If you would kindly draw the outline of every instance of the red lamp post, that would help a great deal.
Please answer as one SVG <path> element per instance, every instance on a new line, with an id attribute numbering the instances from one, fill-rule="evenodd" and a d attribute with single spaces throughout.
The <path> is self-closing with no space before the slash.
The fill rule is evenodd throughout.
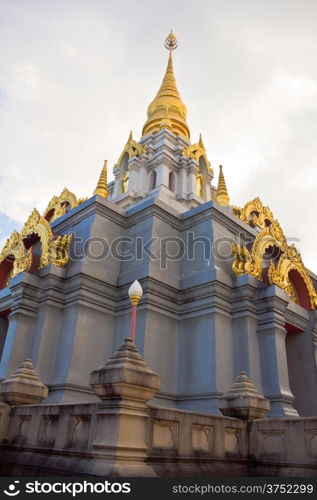
<path id="1" fill-rule="evenodd" d="M 134 342 L 135 338 L 136 322 L 137 304 L 138 304 L 143 294 L 143 292 L 142 288 L 140 284 L 136 279 L 132 284 L 128 291 L 132 306 L 131 321 L 130 337 L 133 342 Z"/>

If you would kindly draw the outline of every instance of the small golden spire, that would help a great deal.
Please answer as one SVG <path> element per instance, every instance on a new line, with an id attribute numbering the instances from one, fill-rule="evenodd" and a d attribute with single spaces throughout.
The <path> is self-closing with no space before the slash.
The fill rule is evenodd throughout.
<path id="1" fill-rule="evenodd" d="M 230 199 L 228 194 L 224 176 L 222 168 L 224 167 L 220 166 L 218 185 L 216 193 L 215 201 L 219 203 L 220 205 L 224 207 L 229 206 Z"/>
<path id="2" fill-rule="evenodd" d="M 169 57 L 166 72 L 159 90 L 155 98 L 150 104 L 147 111 L 147 116 L 148 118 L 143 128 L 142 137 L 150 133 L 157 133 L 161 128 L 161 123 L 166 117 L 166 112 L 168 113 L 172 126 L 173 133 L 181 135 L 188 139 L 190 136 L 189 128 L 186 122 L 187 114 L 187 110 L 185 105 L 182 101 L 176 85 L 173 66 L 172 51 L 176 49 L 178 45 L 177 39 L 176 38 L 172 31 L 171 31 L 165 41 L 165 46 L 169 51 Z"/>
<path id="3" fill-rule="evenodd" d="M 131 142 L 133 139 L 133 134 L 131 129 L 129 136 L 127 143 L 127 144 Z"/>
<path id="4" fill-rule="evenodd" d="M 98 195 L 102 197 L 107 198 L 109 193 L 108 194 L 107 183 L 107 160 L 105 160 L 104 163 L 98 182 L 97 186 L 93 193 L 94 195 Z"/>
<path id="5" fill-rule="evenodd" d="M 202 134 L 200 134 L 199 137 L 199 146 L 203 148 L 204 148 L 204 146 L 202 138 Z"/>

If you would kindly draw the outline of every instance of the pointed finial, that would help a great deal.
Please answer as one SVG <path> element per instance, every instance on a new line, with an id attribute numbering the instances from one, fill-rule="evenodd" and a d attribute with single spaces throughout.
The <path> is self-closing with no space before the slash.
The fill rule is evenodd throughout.
<path id="1" fill-rule="evenodd" d="M 133 134 L 131 129 L 128 139 L 127 144 L 131 142 L 133 139 Z"/>
<path id="2" fill-rule="evenodd" d="M 165 46 L 169 51 L 169 56 L 166 71 L 161 85 L 154 99 L 148 107 L 147 114 L 147 120 L 143 127 L 142 133 L 142 137 L 148 134 L 160 132 L 161 128 L 167 128 L 165 127 L 161 127 L 161 123 L 166 117 L 165 109 L 167 108 L 172 127 L 171 130 L 176 135 L 180 135 L 188 139 L 190 138 L 190 132 L 186 120 L 187 114 L 187 110 L 185 105 L 182 101 L 177 88 L 173 66 L 172 51 L 176 49 L 178 45 L 177 40 L 172 30 L 171 31 L 165 41 Z"/>
<path id="3" fill-rule="evenodd" d="M 107 160 L 105 160 L 104 163 L 98 182 L 96 189 L 95 189 L 93 194 L 96 195 L 106 198 L 108 197 L 107 180 Z"/>
<path id="4" fill-rule="evenodd" d="M 172 28 L 168 36 L 165 40 L 165 42 L 164 44 L 166 49 L 170 50 L 170 51 L 174 50 L 178 47 L 178 43 L 177 39 L 174 34 L 172 30 Z"/>
<path id="5" fill-rule="evenodd" d="M 216 193 L 215 201 L 219 203 L 221 206 L 225 207 L 229 205 L 230 199 L 228 194 L 224 176 L 222 168 L 224 167 L 220 166 L 220 171 L 219 176 L 218 185 Z"/>
<path id="6" fill-rule="evenodd" d="M 199 146 L 203 148 L 204 148 L 204 146 L 202 138 L 202 134 L 200 134 L 199 137 Z"/>

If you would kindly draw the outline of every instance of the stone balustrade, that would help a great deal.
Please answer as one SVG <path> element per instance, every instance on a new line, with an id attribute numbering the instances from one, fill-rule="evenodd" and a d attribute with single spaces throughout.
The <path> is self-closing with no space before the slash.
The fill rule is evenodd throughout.
<path id="1" fill-rule="evenodd" d="M 173 475 L 245 476 L 252 475 L 282 475 L 310 476 L 317 475 L 317 418 L 275 419 L 256 420 L 249 424 L 240 419 L 148 406 L 144 427 L 146 438 L 145 458 L 134 456 L 133 449 L 118 451 L 118 460 L 124 456 L 125 464 L 121 471 L 122 475 L 142 475 L 142 471 L 154 476 Z M 18 406 L 11 409 L 11 417 L 7 412 L 1 413 L 0 428 L 4 431 L 0 465 L 1 475 L 112 475 L 116 459 L 109 460 L 107 440 L 111 440 L 107 429 L 109 422 L 99 420 L 102 403 Z M 126 427 L 125 432 L 133 435 L 133 427 Z M 9 423 L 9 431 L 4 423 L 5 418 Z"/>

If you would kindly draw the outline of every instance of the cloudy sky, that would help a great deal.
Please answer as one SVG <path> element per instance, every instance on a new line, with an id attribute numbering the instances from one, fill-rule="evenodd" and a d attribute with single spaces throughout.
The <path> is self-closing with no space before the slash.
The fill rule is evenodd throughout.
<path id="1" fill-rule="evenodd" d="M 165 70 L 168 55 L 162 43 L 172 27 L 179 40 L 179 47 L 174 54 L 174 66 L 179 90 L 187 107 L 192 139 L 195 143 L 201 132 L 213 168 L 223 164 L 232 203 L 240 205 L 258 195 L 270 207 L 289 237 L 296 238 L 306 266 L 317 273 L 317 232 L 315 219 L 317 201 L 317 0 L 22 0 L 0 0 L 0 241 L 24 222 L 34 206 L 43 211 L 52 196 L 67 187 L 79 196 L 90 196 L 95 186 L 103 160 L 107 158 L 111 167 L 117 160 L 132 128 L 135 138 L 139 139 L 147 107 L 157 91 Z"/>

